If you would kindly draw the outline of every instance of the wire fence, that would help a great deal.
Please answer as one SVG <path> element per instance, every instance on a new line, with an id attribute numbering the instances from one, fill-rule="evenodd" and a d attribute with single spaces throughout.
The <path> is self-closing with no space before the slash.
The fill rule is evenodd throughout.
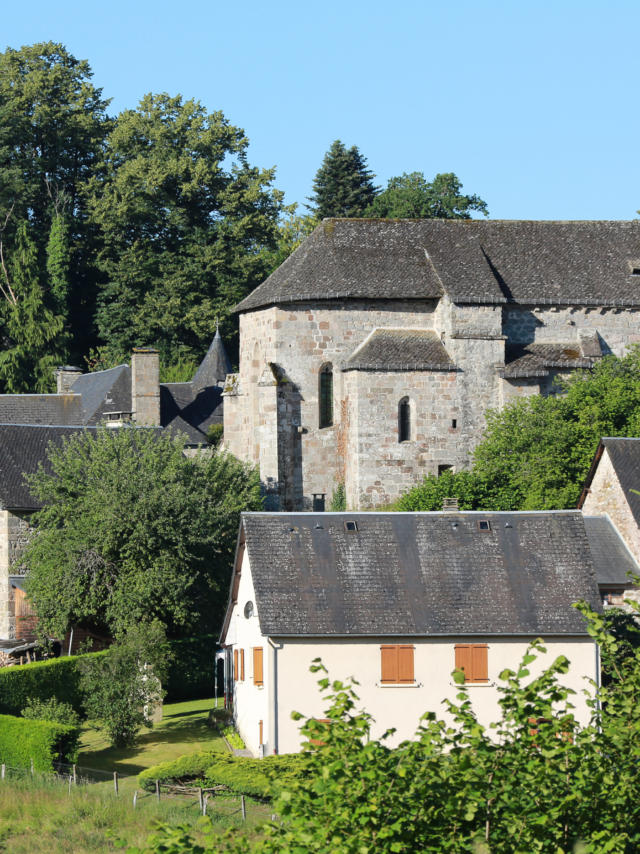
<path id="1" fill-rule="evenodd" d="M 159 780 L 154 781 L 154 790 L 150 791 L 140 788 L 128 789 L 126 794 L 120 790 L 121 782 L 134 779 L 136 775 L 128 775 L 75 764 L 55 763 L 52 771 L 36 770 L 32 759 L 29 767 L 22 767 L 0 764 L 0 784 L 9 784 L 13 781 L 31 781 L 67 787 L 69 795 L 79 787 L 85 787 L 98 783 L 113 783 L 113 796 L 130 798 L 132 808 L 136 809 L 141 803 L 171 799 L 179 800 L 186 806 L 196 807 L 202 816 L 214 813 L 220 817 L 230 818 L 237 815 L 243 822 L 247 820 L 248 811 L 254 804 L 241 795 L 232 792 L 224 785 L 205 787 L 163 783 Z M 263 805 L 259 811 L 264 818 L 265 809 Z M 271 819 L 275 821 L 275 815 L 271 815 Z"/>

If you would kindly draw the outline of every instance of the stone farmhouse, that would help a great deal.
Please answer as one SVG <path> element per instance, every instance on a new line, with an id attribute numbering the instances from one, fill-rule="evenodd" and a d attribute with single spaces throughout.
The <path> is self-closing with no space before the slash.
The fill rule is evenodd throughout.
<path id="1" fill-rule="evenodd" d="M 586 678 L 599 680 L 597 650 L 572 602 L 583 599 L 599 610 L 598 575 L 606 573 L 614 530 L 609 526 L 591 528 L 579 511 L 492 513 L 243 513 L 230 594 L 220 642 L 225 650 L 227 699 L 232 699 L 236 726 L 253 755 L 295 752 L 301 747 L 300 723 L 291 719 L 292 710 L 322 720 L 326 709 L 309 664 L 319 656 L 333 679 L 357 678 L 361 706 L 374 717 L 373 738 L 395 726 L 394 743 L 412 737 L 425 710 L 443 715 L 442 699 L 454 699 L 458 690 L 450 675 L 456 667 L 464 670 L 474 708 L 485 725 L 498 717 L 496 681 L 503 668 L 516 666 L 532 638 L 544 637 L 548 652 L 531 667 L 541 669 L 563 653 L 572 663 L 564 682 L 575 691 L 576 714 L 582 723 L 590 717 L 583 693 Z M 627 568 L 635 563 L 626 551 L 621 557 Z"/>
<path id="2" fill-rule="evenodd" d="M 30 517 L 39 507 L 37 499 L 30 493 L 24 480 L 24 474 L 34 473 L 40 463 L 47 464 L 46 450 L 50 443 L 59 446 L 67 436 L 80 430 L 95 430 L 98 425 L 160 428 L 185 437 L 185 453 L 191 453 L 207 443 L 207 432 L 213 424 L 222 424 L 222 391 L 230 366 L 220 334 L 216 333 L 211 345 L 190 383 L 159 383 L 159 359 L 157 351 L 149 349 L 134 349 L 130 365 L 124 364 L 111 369 L 84 374 L 77 368 L 67 366 L 57 370 L 57 392 L 53 394 L 0 395 L 0 639 L 27 638 L 33 637 L 33 614 L 24 595 L 24 570 L 20 564 L 20 555 L 28 534 Z"/>
<path id="3" fill-rule="evenodd" d="M 640 338 L 640 222 L 596 222 L 325 220 L 264 283 L 237 306 L 240 317 L 240 371 L 227 377 L 224 408 L 225 446 L 238 457 L 258 464 L 271 509 L 322 510 L 340 483 L 345 485 L 348 508 L 369 508 L 391 502 L 426 475 L 466 467 L 485 426 L 485 412 L 525 395 L 553 393 L 555 378 L 591 366 L 606 353 L 621 354 Z"/>

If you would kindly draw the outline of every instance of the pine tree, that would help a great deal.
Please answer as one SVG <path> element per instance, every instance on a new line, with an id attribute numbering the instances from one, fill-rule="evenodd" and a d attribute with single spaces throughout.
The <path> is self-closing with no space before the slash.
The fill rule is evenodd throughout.
<path id="1" fill-rule="evenodd" d="M 332 217 L 361 217 L 365 210 L 373 201 L 379 189 L 373 183 L 374 173 L 368 169 L 366 160 L 355 145 L 348 150 L 340 140 L 335 140 L 326 154 L 313 182 L 313 195 L 308 199 L 313 204 L 307 206 L 317 218 Z"/>

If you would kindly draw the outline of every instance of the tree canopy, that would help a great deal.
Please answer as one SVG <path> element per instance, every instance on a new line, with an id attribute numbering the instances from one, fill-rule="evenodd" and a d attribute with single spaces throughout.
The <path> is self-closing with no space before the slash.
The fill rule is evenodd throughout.
<path id="1" fill-rule="evenodd" d="M 640 437 L 640 348 L 636 347 L 623 358 L 606 356 L 590 371 L 578 372 L 557 388 L 563 393 L 545 397 L 533 396 L 488 413 L 486 431 L 474 454 L 474 463 L 471 472 L 447 473 L 439 478 L 430 476 L 399 500 L 397 507 L 402 510 L 440 510 L 443 496 L 458 496 L 462 509 L 509 510 L 539 510 L 562 509 L 576 505 L 593 457 L 602 436 Z"/>
<path id="2" fill-rule="evenodd" d="M 180 436 L 174 439 L 155 429 L 101 429 L 94 433 L 78 433 L 67 439 L 62 447 L 49 449 L 50 473 L 42 468 L 30 478 L 30 487 L 44 506 L 36 515 L 36 530 L 22 558 L 28 574 L 28 594 L 39 616 L 39 631 L 61 637 L 70 626 L 79 625 L 117 634 L 141 621 L 160 620 L 172 635 L 217 629 L 226 601 L 226 587 L 235 547 L 240 511 L 261 508 L 258 476 L 254 470 L 224 453 L 185 458 Z"/>
<path id="3" fill-rule="evenodd" d="M 378 194 L 364 212 L 364 216 L 378 218 L 423 218 L 470 219 L 472 210 L 488 216 L 487 204 L 477 195 L 466 195 L 462 193 L 462 184 L 454 173 L 437 174 L 431 182 L 427 181 L 422 172 L 413 172 L 389 179 L 386 189 Z"/>
<path id="4" fill-rule="evenodd" d="M 308 206 L 317 219 L 328 217 L 361 217 L 374 199 L 378 189 L 373 182 L 374 175 L 368 168 L 366 160 L 357 147 L 353 146 L 349 149 L 339 140 L 335 140 L 326 154 L 313 182 L 313 194 L 308 198 L 312 204 Z"/>

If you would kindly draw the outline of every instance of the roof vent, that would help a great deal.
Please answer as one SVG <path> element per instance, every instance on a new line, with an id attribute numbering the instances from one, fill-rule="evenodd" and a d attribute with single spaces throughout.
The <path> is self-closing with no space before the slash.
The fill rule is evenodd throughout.
<path id="1" fill-rule="evenodd" d="M 443 499 L 443 512 L 459 512 L 458 497 L 447 497 Z"/>
<path id="2" fill-rule="evenodd" d="M 357 532 L 358 529 L 356 520 L 349 520 L 344 522 L 344 530 L 347 532 Z"/>
<path id="3" fill-rule="evenodd" d="M 491 530 L 491 525 L 489 520 L 478 520 L 477 525 L 479 531 L 487 532 Z"/>

